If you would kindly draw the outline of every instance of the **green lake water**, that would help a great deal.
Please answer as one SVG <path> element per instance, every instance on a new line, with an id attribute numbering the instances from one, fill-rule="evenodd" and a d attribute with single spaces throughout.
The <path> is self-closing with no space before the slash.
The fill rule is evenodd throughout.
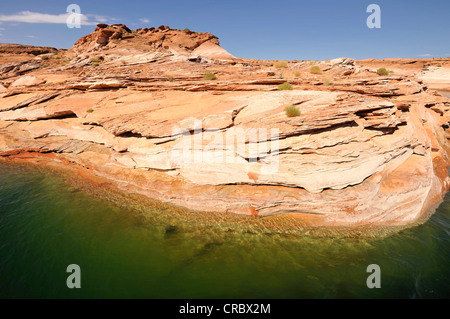
<path id="1" fill-rule="evenodd" d="M 380 239 L 335 238 L 307 235 L 286 234 L 268 231 L 259 232 L 238 224 L 224 227 L 203 222 L 186 224 L 186 220 L 152 208 L 138 210 L 116 205 L 69 184 L 60 176 L 18 165 L 0 163 L 0 298 L 446 298 L 450 297 L 450 195 L 427 222 Z M 369 264 L 378 264 L 381 269 L 381 289 L 369 289 L 366 285 L 367 274 L 366 269 Z M 78 264 L 81 269 L 81 289 L 69 289 L 66 285 L 68 264 Z"/>

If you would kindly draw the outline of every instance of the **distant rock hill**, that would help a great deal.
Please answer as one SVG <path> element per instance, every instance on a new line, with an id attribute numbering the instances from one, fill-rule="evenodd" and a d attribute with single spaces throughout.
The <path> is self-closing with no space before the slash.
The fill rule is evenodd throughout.
<path id="1" fill-rule="evenodd" d="M 50 47 L 43 47 L 26 45 L 16 44 L 2 44 L 4 43 L 0 44 L 0 54 L 22 54 L 39 55 L 54 52 L 58 51 L 57 50 L 57 49 Z"/>
<path id="2" fill-rule="evenodd" d="M 115 50 L 129 50 L 145 52 L 153 51 L 166 52 L 181 55 L 199 55 L 211 58 L 231 59 L 235 57 L 220 47 L 218 38 L 210 33 L 194 32 L 187 29 L 184 30 L 172 29 L 167 26 L 161 26 L 157 28 L 141 28 L 133 31 L 123 24 L 108 25 L 99 23 L 94 32 L 79 39 L 75 44 L 71 50 L 75 52 L 84 52 Z"/>

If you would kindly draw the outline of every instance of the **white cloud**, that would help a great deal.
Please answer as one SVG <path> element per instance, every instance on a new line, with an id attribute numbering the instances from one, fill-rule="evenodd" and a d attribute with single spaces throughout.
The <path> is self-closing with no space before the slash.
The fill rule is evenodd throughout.
<path id="1" fill-rule="evenodd" d="M 56 15 L 35 12 L 27 11 L 23 11 L 16 14 L 8 15 L 0 15 L 0 22 L 11 22 L 34 23 L 39 23 L 62 24 L 67 24 L 67 18 L 73 13 L 67 13 Z M 88 15 L 94 17 L 98 21 L 90 21 L 87 15 L 80 14 L 81 18 L 81 25 L 95 25 L 101 20 L 106 21 L 106 17 L 92 15 Z"/>
<path id="2" fill-rule="evenodd" d="M 430 57 L 433 55 L 428 53 L 426 54 L 417 55 L 420 57 Z"/>
<path id="3" fill-rule="evenodd" d="M 28 35 L 24 37 L 35 39 L 36 38 L 38 38 L 36 36 L 32 35 Z"/>
<path id="4" fill-rule="evenodd" d="M 148 19 L 146 18 L 142 18 L 138 20 L 140 20 L 140 22 L 144 23 L 148 23 L 152 22 Z"/>
<path id="5" fill-rule="evenodd" d="M 119 19 L 106 16 L 99 15 L 93 14 L 86 14 L 86 17 L 91 18 L 99 23 L 106 23 L 114 21 L 118 21 Z"/>

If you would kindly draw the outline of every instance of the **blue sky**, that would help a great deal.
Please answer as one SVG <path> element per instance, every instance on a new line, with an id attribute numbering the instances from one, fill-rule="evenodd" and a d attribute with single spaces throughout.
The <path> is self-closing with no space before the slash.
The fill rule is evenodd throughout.
<path id="1" fill-rule="evenodd" d="M 431 0 L 427 1 L 411 0 L 332 0 L 234 1 L 197 0 L 183 1 L 173 0 L 141 1 L 125 0 L 115 1 L 54 0 L 26 1 L 16 0 L 8 2 L 2 0 L 0 11 L 0 42 L 69 48 L 80 37 L 95 30 L 95 22 L 114 23 L 124 23 L 132 29 L 143 27 L 158 26 L 162 24 L 181 29 L 188 28 L 195 31 L 210 32 L 218 36 L 222 46 L 235 56 L 244 58 L 300 60 L 322 60 L 345 56 L 358 59 L 371 58 L 399 58 L 450 57 L 450 0 Z M 74 3 L 79 5 L 86 22 L 80 29 L 69 29 L 64 22 L 67 5 Z M 370 3 L 378 4 L 381 9 L 381 29 L 369 29 L 366 24 L 367 17 L 371 14 L 365 11 Z"/>

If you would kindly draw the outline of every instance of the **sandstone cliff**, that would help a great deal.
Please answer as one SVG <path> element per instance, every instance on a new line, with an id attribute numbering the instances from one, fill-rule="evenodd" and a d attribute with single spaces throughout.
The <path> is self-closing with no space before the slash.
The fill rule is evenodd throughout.
<path id="1" fill-rule="evenodd" d="M 164 202 L 202 211 L 231 212 L 256 216 L 289 214 L 302 220 L 305 225 L 324 226 L 389 225 L 408 225 L 420 220 L 441 201 L 449 186 L 448 167 L 449 112 L 450 100 L 431 88 L 450 91 L 450 83 L 447 79 L 450 60 L 377 61 L 373 60 L 357 61 L 345 58 L 326 61 L 290 61 L 285 68 L 276 68 L 273 61 L 248 60 L 235 58 L 219 46 L 219 40 L 213 35 L 166 27 L 132 30 L 123 25 L 99 25 L 93 33 L 81 38 L 70 50 L 25 49 L 20 52 L 5 52 L 0 58 L 0 156 L 7 160 L 53 160 L 75 166 L 85 173 L 107 180 L 127 192 L 136 192 Z M 192 148 L 191 156 L 202 161 L 180 161 L 176 155 L 184 138 L 201 141 Z M 252 139 L 246 133 L 259 127 L 268 131 L 270 139 L 260 134 Z M 244 138 L 244 147 L 238 147 L 235 142 L 223 143 L 230 132 L 238 139 Z M 288 117 L 283 109 L 294 104 L 300 111 L 300 116 Z M 395 72 L 387 75 L 378 75 L 376 71 L 381 65 Z M 278 91 L 278 85 L 286 82 L 293 84 L 293 90 Z M 209 71 L 217 75 L 215 80 L 204 79 L 204 74 Z M 311 66 L 319 66 L 321 73 L 311 74 Z"/>

